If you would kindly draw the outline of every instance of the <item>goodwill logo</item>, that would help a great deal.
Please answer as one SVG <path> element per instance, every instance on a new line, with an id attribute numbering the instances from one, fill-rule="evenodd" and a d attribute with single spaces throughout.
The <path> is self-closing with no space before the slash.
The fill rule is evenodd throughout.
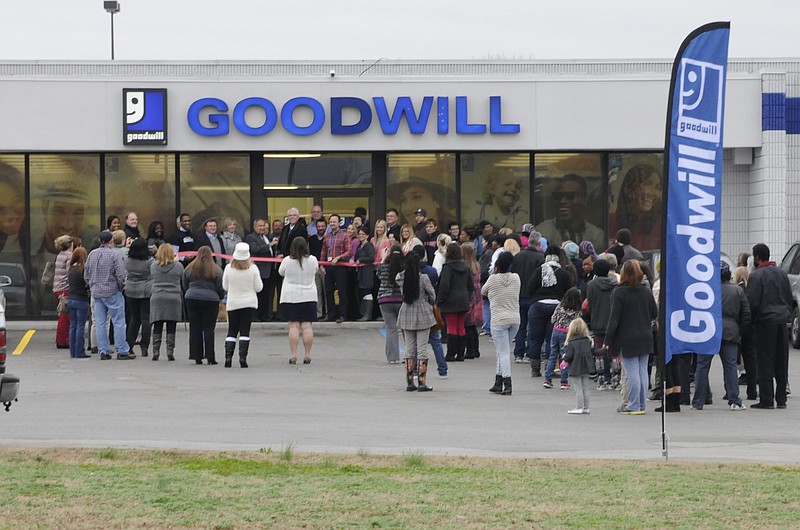
<path id="1" fill-rule="evenodd" d="M 167 89 L 123 89 L 123 145 L 167 145 Z"/>
<path id="2" fill-rule="evenodd" d="M 690 138 L 715 144 L 720 142 L 722 118 L 724 78 L 724 66 L 687 58 L 681 60 L 680 83 L 680 94 L 678 110 L 677 135 L 683 137 Z"/>

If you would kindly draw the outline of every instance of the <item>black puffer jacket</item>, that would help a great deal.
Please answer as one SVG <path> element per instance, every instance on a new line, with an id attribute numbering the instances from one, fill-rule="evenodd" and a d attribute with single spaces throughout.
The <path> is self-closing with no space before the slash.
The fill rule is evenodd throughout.
<path id="1" fill-rule="evenodd" d="M 439 281 L 437 300 L 437 304 L 442 313 L 457 313 L 469 311 L 471 294 L 474 289 L 471 272 L 468 265 L 462 260 L 452 260 L 444 263 Z"/>

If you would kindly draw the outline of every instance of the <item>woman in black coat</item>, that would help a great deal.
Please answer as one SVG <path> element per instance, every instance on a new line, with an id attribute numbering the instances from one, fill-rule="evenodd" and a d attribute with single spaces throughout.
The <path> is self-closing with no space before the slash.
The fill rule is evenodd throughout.
<path id="1" fill-rule="evenodd" d="M 465 319 L 470 306 L 470 301 L 474 287 L 472 273 L 469 266 L 463 259 L 460 246 L 456 243 L 450 243 L 446 248 L 445 259 L 438 285 L 437 304 L 446 321 L 448 336 L 446 361 L 463 361 L 466 348 L 466 336 Z"/>
<path id="2" fill-rule="evenodd" d="M 637 259 L 631 259 L 623 264 L 619 285 L 612 293 L 611 311 L 605 337 L 604 346 L 608 348 L 612 345 L 621 353 L 629 390 L 629 400 L 627 408 L 620 411 L 624 414 L 644 414 L 648 384 L 648 376 L 647 369 L 649 356 L 654 350 L 652 330 L 652 321 L 658 317 L 658 310 L 650 289 L 642 283 L 644 275 Z"/>

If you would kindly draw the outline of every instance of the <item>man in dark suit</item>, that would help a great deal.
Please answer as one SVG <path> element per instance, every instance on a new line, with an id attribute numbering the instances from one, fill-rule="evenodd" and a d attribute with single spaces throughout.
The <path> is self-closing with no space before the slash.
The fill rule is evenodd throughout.
<path id="1" fill-rule="evenodd" d="M 274 316 L 273 300 L 276 289 L 276 279 L 278 275 L 273 262 L 255 261 L 265 288 L 258 293 L 258 308 L 256 317 L 262 322 L 272 320 Z M 253 232 L 247 235 L 243 240 L 249 245 L 251 257 L 270 258 L 275 256 L 274 248 L 277 244 L 277 237 L 275 237 L 275 246 L 267 233 L 268 225 L 266 219 L 260 218 L 253 222 Z"/>
<path id="2" fill-rule="evenodd" d="M 290 208 L 287 212 L 287 220 L 280 237 L 278 244 L 278 257 L 289 256 L 292 241 L 297 237 L 307 237 L 307 229 L 304 219 L 300 217 L 299 212 L 296 208 Z"/>
<path id="3" fill-rule="evenodd" d="M 215 218 L 208 218 L 203 224 L 202 230 L 195 236 L 195 250 L 199 250 L 201 247 L 206 246 L 210 248 L 214 254 L 225 254 L 224 245 L 217 231 L 217 222 Z M 227 261 L 223 258 L 218 256 L 214 256 L 215 263 L 223 269 Z"/>

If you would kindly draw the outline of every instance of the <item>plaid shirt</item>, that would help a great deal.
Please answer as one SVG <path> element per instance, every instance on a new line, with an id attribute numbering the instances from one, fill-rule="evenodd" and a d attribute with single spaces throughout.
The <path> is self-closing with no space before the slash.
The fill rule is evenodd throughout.
<path id="1" fill-rule="evenodd" d="M 340 229 L 335 232 L 332 231 L 326 234 L 324 238 L 321 259 L 323 261 L 330 261 L 335 258 L 343 258 L 350 254 L 351 240 L 344 230 Z"/>
<path id="2" fill-rule="evenodd" d="M 102 246 L 89 253 L 84 272 L 84 277 L 91 291 L 91 295 L 95 298 L 106 298 L 124 290 L 127 278 L 127 273 L 123 259 L 119 252 L 106 246 Z"/>

